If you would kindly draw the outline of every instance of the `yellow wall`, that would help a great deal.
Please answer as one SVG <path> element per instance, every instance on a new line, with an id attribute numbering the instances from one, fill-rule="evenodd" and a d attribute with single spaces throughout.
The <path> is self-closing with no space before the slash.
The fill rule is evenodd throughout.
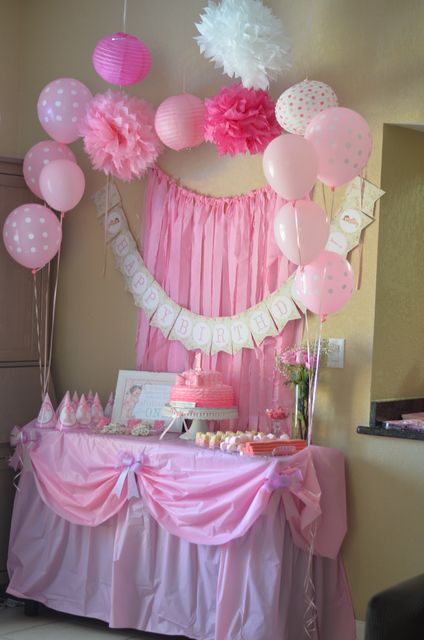
<path id="1" fill-rule="evenodd" d="M 20 102 L 20 96 L 19 92 L 20 86 L 22 40 L 21 26 L 22 16 L 22 0 L 0 0 L 0 80 L 1 84 L 0 97 L 0 155 L 13 157 L 17 155 L 18 145 L 18 106 Z"/>
<path id="2" fill-rule="evenodd" d="M 349 534 L 343 549 L 357 617 L 363 617 L 366 602 L 375 591 L 422 570 L 422 543 L 424 535 L 424 517 L 418 505 L 423 503 L 422 443 L 357 436 L 355 426 L 368 423 L 370 397 L 377 254 L 378 223 L 367 229 L 364 253 L 364 274 L 362 288 L 342 312 L 328 321 L 325 334 L 346 338 L 346 364 L 343 371 L 326 371 L 322 378 L 315 441 L 343 449 L 348 459 Z M 423 119 L 424 85 L 422 81 L 424 4 L 421 0 L 328 0 L 285 2 L 271 0 L 267 2 L 282 19 L 293 38 L 293 67 L 271 90 L 276 99 L 282 90 L 307 76 L 325 81 L 334 87 L 341 103 L 364 114 L 373 131 L 374 149 L 367 176 L 379 183 L 383 122 L 416 122 Z M 114 385 L 118 368 L 133 368 L 136 311 L 118 275 L 110 265 L 105 279 L 102 275 L 102 233 L 96 222 L 90 196 L 105 182 L 102 176 L 91 171 L 78 143 L 74 146 L 87 177 L 86 195 L 80 206 L 65 219 L 63 250 L 54 357 L 54 372 L 59 394 L 67 388 L 96 388 L 105 396 Z M 22 133 L 18 152 L 22 152 L 44 136 L 36 117 L 36 100 L 43 85 L 59 76 L 75 76 L 96 91 L 107 87 L 94 73 L 90 63 L 91 50 L 99 37 L 121 27 L 122 2 L 107 0 L 27 0 L 24 4 L 22 50 L 24 59 L 21 92 Z M 202 96 L 213 95 L 227 79 L 200 55 L 194 40 L 194 24 L 207 0 L 130 0 L 128 4 L 128 29 L 146 40 L 152 50 L 154 63 L 150 76 L 132 91 L 157 105 L 164 97 L 181 92 L 185 70 L 187 90 Z M 189 152 L 166 152 L 160 157 L 160 166 L 191 188 L 214 195 L 235 194 L 264 185 L 260 157 L 219 158 L 212 147 L 205 145 Z M 119 186 L 133 230 L 137 231 L 142 210 L 143 181 Z"/>
<path id="3" fill-rule="evenodd" d="M 384 128 L 382 171 L 382 187 L 388 192 L 382 202 L 379 230 L 375 325 L 374 330 L 373 370 L 371 393 L 373 399 L 420 397 L 424 396 L 424 253 L 423 249 L 424 227 L 423 203 L 424 199 L 424 132 L 389 125 Z"/>

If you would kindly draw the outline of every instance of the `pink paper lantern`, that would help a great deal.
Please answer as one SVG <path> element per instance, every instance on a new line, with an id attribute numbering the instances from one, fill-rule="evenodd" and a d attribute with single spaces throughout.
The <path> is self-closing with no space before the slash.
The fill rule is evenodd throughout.
<path id="1" fill-rule="evenodd" d="M 93 65 L 97 73 L 102 79 L 111 84 L 125 86 L 134 84 L 142 80 L 150 71 L 152 60 L 150 52 L 146 45 L 136 37 L 127 33 L 119 32 L 104 37 L 98 42 L 93 52 L 92 59 Z"/>
<path id="2" fill-rule="evenodd" d="M 159 106 L 155 115 L 155 126 L 156 132 L 161 141 L 168 147 L 176 151 L 197 146 L 201 144 L 204 140 L 204 119 L 205 109 L 203 100 L 191 94 L 182 94 L 166 98 Z"/>

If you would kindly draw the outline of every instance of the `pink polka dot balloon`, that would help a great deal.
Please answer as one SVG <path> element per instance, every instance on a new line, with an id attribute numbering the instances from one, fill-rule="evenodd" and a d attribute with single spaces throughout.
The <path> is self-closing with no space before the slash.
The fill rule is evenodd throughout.
<path id="1" fill-rule="evenodd" d="M 323 183 L 331 187 L 338 187 L 348 182 L 360 174 L 363 167 L 367 164 L 372 148 L 372 138 L 368 124 L 361 115 L 350 109 L 339 107 L 335 107 L 326 110 L 315 116 L 306 129 L 305 138 L 313 144 L 317 153 L 319 162 L 318 177 Z"/>
<path id="2" fill-rule="evenodd" d="M 25 156 L 23 164 L 23 173 L 25 181 L 30 190 L 38 197 L 42 199 L 42 195 L 39 184 L 39 180 L 40 174 L 43 168 L 52 161 L 59 159 L 67 159 L 76 162 L 76 159 L 72 151 L 65 145 L 52 140 L 45 140 L 31 147 Z"/>
<path id="3" fill-rule="evenodd" d="M 301 302 L 312 312 L 319 315 L 322 319 L 342 308 L 352 296 L 354 284 L 353 272 L 351 266 L 347 260 L 339 254 L 329 251 L 322 251 L 314 261 L 297 270 L 295 278 L 295 290 Z"/>
<path id="4" fill-rule="evenodd" d="M 46 265 L 57 253 L 61 243 L 62 237 L 61 225 L 55 214 L 48 208 L 42 205 L 32 203 L 19 206 L 10 213 L 6 219 L 3 228 L 3 238 L 6 249 L 13 259 L 23 266 L 32 269 L 39 269 Z"/>
<path id="5" fill-rule="evenodd" d="M 39 97 L 37 106 L 39 119 L 42 126 L 47 133 L 56 141 L 67 144 L 76 140 L 80 135 L 80 124 L 85 115 L 87 103 L 92 99 L 92 95 L 88 88 L 78 80 L 70 78 L 62 78 L 50 82 L 42 91 Z"/>
<path id="6" fill-rule="evenodd" d="M 304 135 L 306 128 L 316 114 L 324 110 L 338 105 L 338 99 L 333 89 L 323 82 L 312 80 L 306 80 L 291 87 L 281 94 L 276 104 L 276 117 L 278 122 L 287 132 L 300 135 Z"/>

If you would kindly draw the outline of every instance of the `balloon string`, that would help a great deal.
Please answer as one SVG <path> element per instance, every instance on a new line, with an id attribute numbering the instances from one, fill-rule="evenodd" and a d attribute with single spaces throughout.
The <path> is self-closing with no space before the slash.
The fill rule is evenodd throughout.
<path id="1" fill-rule="evenodd" d="M 313 562 L 315 542 L 317 527 L 317 521 L 315 520 L 310 531 L 310 543 L 308 551 L 307 568 L 304 583 L 304 591 L 306 608 L 304 615 L 304 629 L 307 637 L 311 640 L 316 629 L 317 607 L 315 601 L 315 595 L 316 591 L 313 576 Z"/>
<path id="2" fill-rule="evenodd" d="M 107 177 L 106 188 L 105 208 L 104 227 L 104 245 L 103 268 L 103 277 L 105 277 L 107 268 L 107 233 L 108 229 L 109 207 L 109 191 L 110 177 L 108 173 Z"/>
<path id="3" fill-rule="evenodd" d="M 324 183 L 321 183 L 322 188 L 322 192 L 324 207 L 325 211 L 328 217 L 328 210 L 327 206 L 326 193 Z"/>
<path id="4" fill-rule="evenodd" d="M 333 221 L 333 212 L 334 206 L 335 190 L 336 189 L 332 188 L 331 206 L 330 219 L 330 223 L 334 222 Z"/>
<path id="5" fill-rule="evenodd" d="M 44 368 L 43 391 L 43 399 L 45 395 L 47 390 L 47 378 L 46 374 L 47 360 L 48 331 L 49 304 L 50 282 L 50 276 L 51 266 L 49 261 L 47 272 L 47 283 L 45 287 L 45 301 L 44 324 L 44 334 L 43 338 L 44 346 Z"/>
<path id="6" fill-rule="evenodd" d="M 321 346 L 323 320 L 320 316 L 320 320 L 317 339 L 315 343 L 314 355 L 316 359 L 313 376 L 312 389 L 312 398 L 310 418 L 309 422 L 308 439 L 308 445 L 312 444 L 312 437 L 316 399 L 317 385 L 319 369 L 320 364 Z"/>
<path id="7" fill-rule="evenodd" d="M 53 295 L 52 306 L 52 313 L 51 328 L 50 339 L 49 356 L 47 372 L 46 381 L 46 387 L 47 387 L 50 375 L 52 356 L 53 341 L 55 321 L 56 304 L 57 296 L 59 273 L 60 268 L 61 250 L 61 244 L 57 255 L 57 264 L 55 282 Z M 60 219 L 61 233 L 62 231 L 64 214 L 62 211 Z"/>
<path id="8" fill-rule="evenodd" d="M 33 285 L 35 305 L 36 324 L 37 334 L 38 358 L 39 367 L 40 383 L 40 392 L 43 401 L 43 390 L 44 386 L 43 379 L 43 371 L 41 351 L 40 327 L 39 316 L 39 310 L 38 299 L 37 284 L 36 280 L 37 276 L 36 273 L 36 269 L 32 270 L 33 278 Z"/>
<path id="9" fill-rule="evenodd" d="M 124 0 L 123 19 L 123 32 L 126 33 L 127 31 L 126 27 L 127 15 L 127 0 Z"/>

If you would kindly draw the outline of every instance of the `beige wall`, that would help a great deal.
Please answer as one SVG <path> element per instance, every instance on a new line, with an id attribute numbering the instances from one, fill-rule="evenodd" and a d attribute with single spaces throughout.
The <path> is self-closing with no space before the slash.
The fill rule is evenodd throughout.
<path id="1" fill-rule="evenodd" d="M 21 29 L 22 17 L 22 0 L 0 0 L 0 77 L 1 81 L 0 100 L 0 155 L 14 157 L 18 152 L 18 134 L 20 94 L 21 80 L 20 76 L 22 68 L 22 33 Z"/>
<path id="2" fill-rule="evenodd" d="M 346 338 L 346 365 L 343 371 L 328 371 L 322 376 L 316 433 L 317 442 L 341 448 L 347 456 L 350 533 L 343 549 L 357 617 L 362 617 L 367 600 L 377 590 L 422 570 L 422 546 L 424 518 L 418 506 L 423 503 L 422 443 L 357 436 L 355 426 L 368 423 L 370 397 L 378 227 L 375 223 L 366 232 L 363 285 L 343 312 L 328 320 L 325 334 Z M 379 183 L 383 122 L 415 122 L 423 119 L 424 86 L 422 82 L 424 5 L 421 0 L 327 0 L 267 1 L 283 19 L 294 40 L 293 67 L 271 90 L 275 99 L 283 89 L 305 77 L 321 79 L 334 87 L 342 104 L 361 112 L 371 124 L 375 145 L 367 175 Z M 118 368 L 134 368 L 136 309 L 111 265 L 105 279 L 102 275 L 102 233 L 96 222 L 90 197 L 104 182 L 103 176 L 90 170 L 79 143 L 74 145 L 87 177 L 86 195 L 80 206 L 65 219 L 63 251 L 54 358 L 54 371 L 58 389 L 96 387 L 104 395 L 114 386 Z M 22 51 L 24 57 L 21 100 L 21 152 L 44 136 L 36 117 L 36 100 L 43 85 L 59 76 L 75 76 L 96 91 L 107 87 L 95 74 L 89 63 L 92 49 L 99 36 L 121 28 L 121 2 L 106 0 L 27 0 L 24 4 Z M 194 24 L 207 0 L 130 0 L 128 7 L 128 29 L 146 40 L 152 50 L 154 63 L 151 75 L 132 91 L 157 105 L 162 98 L 181 91 L 185 70 L 187 90 L 202 96 L 212 95 L 227 80 L 201 57 L 193 40 Z M 160 166 L 190 187 L 212 195 L 235 194 L 264 185 L 260 157 L 218 158 L 213 148 L 205 145 L 189 152 L 166 152 L 160 157 Z M 142 212 L 143 181 L 119 186 L 133 228 L 136 232 Z"/>
<path id="3" fill-rule="evenodd" d="M 381 204 L 381 216 L 379 231 L 375 321 L 374 330 L 373 369 L 371 392 L 373 399 L 420 397 L 424 396 L 424 253 L 423 249 L 424 227 L 423 205 L 424 199 L 424 132 L 388 125 L 384 129 L 382 168 L 382 187 L 388 192 Z"/>

